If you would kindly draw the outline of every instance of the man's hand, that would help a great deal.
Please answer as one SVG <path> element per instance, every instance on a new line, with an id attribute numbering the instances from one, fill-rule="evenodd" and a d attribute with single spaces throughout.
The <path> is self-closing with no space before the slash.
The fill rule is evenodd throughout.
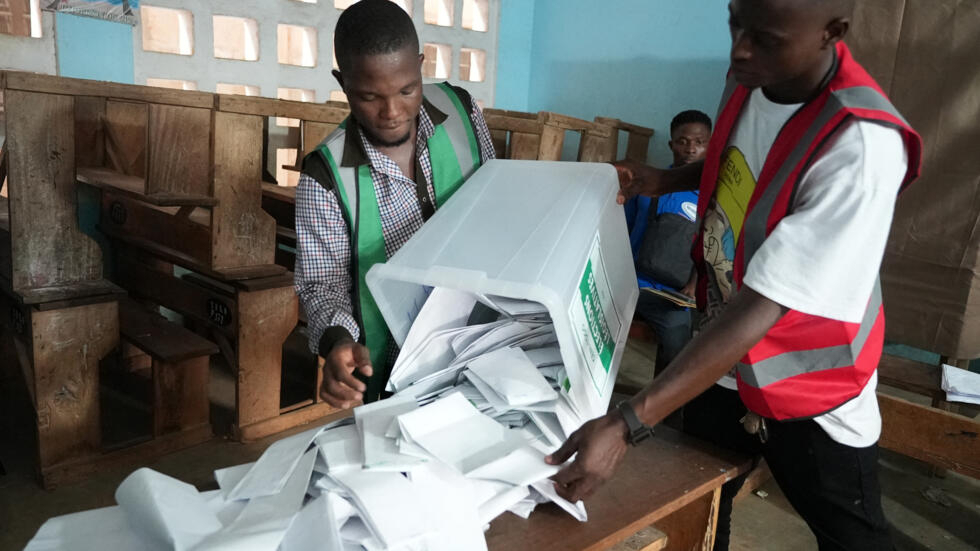
<path id="1" fill-rule="evenodd" d="M 623 204 L 634 196 L 641 195 L 661 195 L 660 184 L 662 170 L 631 160 L 622 160 L 614 163 L 620 182 L 620 191 L 617 197 L 617 203 Z"/>
<path id="2" fill-rule="evenodd" d="M 588 497 L 603 483 L 611 477 L 625 455 L 627 447 L 626 438 L 628 428 L 620 413 L 616 411 L 588 422 L 570 436 L 568 440 L 554 453 L 546 457 L 546 462 L 553 465 L 561 464 L 577 453 L 576 459 L 552 477 L 555 482 L 557 493 L 564 498 L 572 502 Z"/>
<path id="3" fill-rule="evenodd" d="M 339 408 L 347 409 L 363 401 L 363 393 L 366 389 L 366 385 L 352 374 L 356 370 L 366 377 L 371 377 L 373 370 L 370 360 L 369 350 L 364 346 L 349 339 L 338 343 L 331 349 L 326 358 L 318 356 L 318 366 L 323 372 L 323 379 L 320 391 L 320 397 L 332 406 Z"/>

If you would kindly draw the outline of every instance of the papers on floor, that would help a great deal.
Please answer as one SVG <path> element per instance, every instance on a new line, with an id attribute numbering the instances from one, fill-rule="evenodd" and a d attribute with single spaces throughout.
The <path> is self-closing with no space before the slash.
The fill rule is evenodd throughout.
<path id="1" fill-rule="evenodd" d="M 43 525 L 26 550 L 85 549 L 78 538 L 94 538 L 113 545 L 90 548 L 273 551 L 298 551 L 326 549 L 485 550 L 483 529 L 491 520 L 508 510 L 525 517 L 540 503 L 551 501 L 582 522 L 587 518 L 582 503 L 571 504 L 558 497 L 549 478 L 559 469 L 544 462 L 544 455 L 557 447 L 584 421 L 568 397 L 561 353 L 548 312 L 539 304 L 488 295 L 479 296 L 435 288 L 422 308 L 393 369 L 389 387 L 394 397 L 356 408 L 353 417 L 276 441 L 256 462 L 215 471 L 220 490 L 201 493 L 192 486 L 145 468 L 134 472 L 117 491 L 118 507 L 52 519 Z M 97 520 L 107 527 L 95 536 L 87 520 Z"/>
<path id="2" fill-rule="evenodd" d="M 942 374 L 941 387 L 946 393 L 948 401 L 954 401 L 977 404 L 980 404 L 980 374 L 974 373 L 964 369 L 944 364 L 942 367 Z"/>

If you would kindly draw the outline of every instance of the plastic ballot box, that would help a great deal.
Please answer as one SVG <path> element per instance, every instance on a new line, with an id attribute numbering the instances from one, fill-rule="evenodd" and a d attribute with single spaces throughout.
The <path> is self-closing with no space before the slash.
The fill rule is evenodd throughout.
<path id="1" fill-rule="evenodd" d="M 619 187 L 616 171 L 611 165 L 594 163 L 492 160 L 476 171 L 469 179 L 400 250 L 386 262 L 372 267 L 365 278 L 396 343 L 401 347 L 431 288 L 445 287 L 477 294 L 535 301 L 546 307 L 552 319 L 568 380 L 563 390 L 583 421 L 606 413 L 638 295 L 638 290 L 623 208 L 615 202 Z"/>

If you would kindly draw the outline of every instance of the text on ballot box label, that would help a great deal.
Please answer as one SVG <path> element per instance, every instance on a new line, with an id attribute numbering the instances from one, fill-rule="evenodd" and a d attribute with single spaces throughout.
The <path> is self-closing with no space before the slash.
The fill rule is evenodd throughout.
<path id="1" fill-rule="evenodd" d="M 616 337 L 622 327 L 622 323 L 612 298 L 613 294 L 606 274 L 601 252 L 598 233 L 595 238 L 577 287 L 569 312 L 569 318 L 588 371 L 599 396 L 603 398 L 610 384 L 609 372 L 611 367 L 616 345 Z"/>

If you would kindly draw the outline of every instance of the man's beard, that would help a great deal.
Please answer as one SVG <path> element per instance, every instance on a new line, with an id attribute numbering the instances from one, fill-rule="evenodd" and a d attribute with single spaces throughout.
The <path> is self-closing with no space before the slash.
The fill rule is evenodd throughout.
<path id="1" fill-rule="evenodd" d="M 411 135 L 410 131 L 400 138 L 392 141 L 384 140 L 374 134 L 369 130 L 362 126 L 361 129 L 369 142 L 376 147 L 383 147 L 387 148 L 400 146 L 406 143 L 410 139 Z"/>

